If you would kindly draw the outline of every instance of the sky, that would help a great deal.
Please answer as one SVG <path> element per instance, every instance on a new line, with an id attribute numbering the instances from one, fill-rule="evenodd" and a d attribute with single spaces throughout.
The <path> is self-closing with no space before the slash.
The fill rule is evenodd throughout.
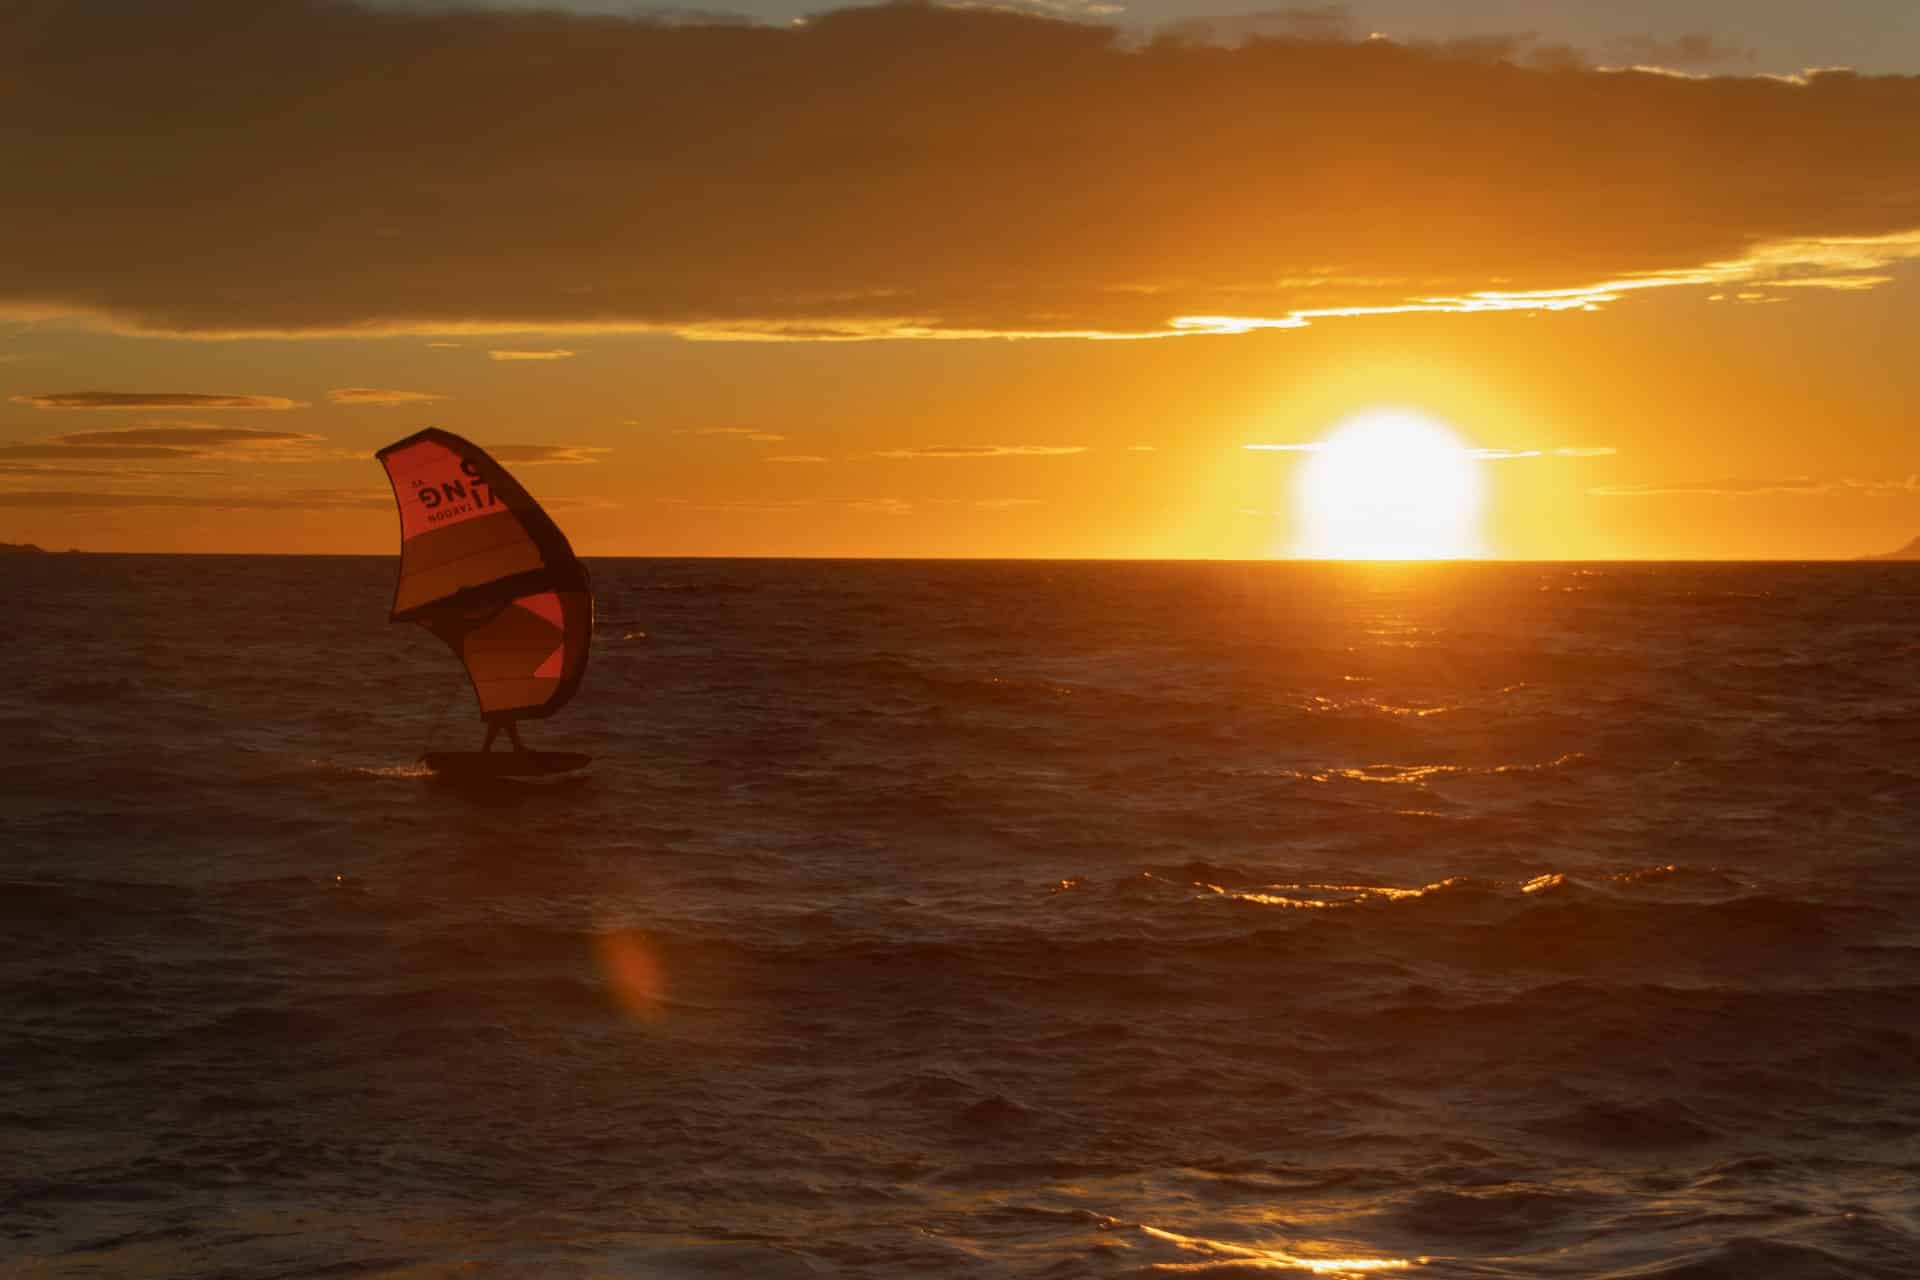
<path id="1" fill-rule="evenodd" d="M 1920 6 L 1888 2 L 1358 3 L 1242 11 L 1208 0 L 821 9 L 769 0 L 713 8 L 302 0 L 24 0 L 0 14 L 0 540 L 82 550 L 392 554 L 399 526 L 374 449 L 430 424 L 468 435 L 513 469 L 587 555 L 1257 557 L 1329 553 L 1306 523 L 1389 473 L 1392 450 L 1355 460 L 1340 491 L 1316 467 L 1351 424 L 1395 413 L 1443 429 L 1477 476 L 1476 552 L 1508 558 L 1845 558 L 1897 548 L 1920 526 Z"/>

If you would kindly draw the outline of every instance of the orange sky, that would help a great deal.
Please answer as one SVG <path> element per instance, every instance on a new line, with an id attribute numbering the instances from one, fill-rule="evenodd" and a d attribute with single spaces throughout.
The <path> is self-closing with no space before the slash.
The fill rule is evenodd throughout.
<path id="1" fill-rule="evenodd" d="M 1575 52 L 1326 40 L 1136 47 L 1099 28 L 999 13 L 930 9 L 840 12 L 797 27 L 685 27 L 507 12 L 381 13 L 314 0 L 235 20 L 221 0 L 144 7 L 83 0 L 1 15 L 0 134 L 24 199 L 0 205 L 0 242 L 24 250 L 0 274 L 0 539 L 103 550 L 391 553 L 396 522 L 372 449 L 432 422 L 496 448 L 588 555 L 1267 556 L 1296 544 L 1289 488 L 1302 456 L 1244 445 L 1311 442 L 1369 408 L 1410 407 L 1447 423 L 1471 447 L 1542 455 L 1485 462 L 1487 548 L 1508 557 L 1845 557 L 1889 549 L 1920 533 L 1920 378 L 1909 350 L 1920 325 L 1920 79 L 1888 76 L 1683 78 L 1582 66 Z"/>

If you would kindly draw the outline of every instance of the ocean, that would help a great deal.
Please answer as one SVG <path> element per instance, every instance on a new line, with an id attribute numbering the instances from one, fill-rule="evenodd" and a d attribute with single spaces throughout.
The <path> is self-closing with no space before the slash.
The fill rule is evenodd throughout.
<path id="1" fill-rule="evenodd" d="M 476 748 L 482 729 L 453 656 L 420 628 L 388 625 L 391 559 L 13 555 L 0 560 L 0 777 L 0 1275 L 43 1277 L 1068 1277 L 1277 1275 L 1821 1280 L 1920 1276 L 1920 567 L 1896 564 L 1413 564 L 595 560 L 596 645 L 578 700 L 525 732 L 530 745 L 593 752 L 590 772 L 533 784 L 448 785 L 413 764 L 423 747 Z"/>

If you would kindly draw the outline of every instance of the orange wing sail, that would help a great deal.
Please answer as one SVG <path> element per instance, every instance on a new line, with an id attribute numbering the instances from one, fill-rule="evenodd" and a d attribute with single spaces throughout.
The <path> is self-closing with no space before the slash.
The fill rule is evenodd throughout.
<path id="1" fill-rule="evenodd" d="M 574 696 L 585 670 L 595 610 L 588 573 L 553 520 L 497 461 L 467 439 L 430 427 L 378 451 L 398 504 L 401 528 L 400 563 L 391 620 L 423 624 L 445 641 L 464 662 L 484 717 L 537 718 L 554 714 Z"/>

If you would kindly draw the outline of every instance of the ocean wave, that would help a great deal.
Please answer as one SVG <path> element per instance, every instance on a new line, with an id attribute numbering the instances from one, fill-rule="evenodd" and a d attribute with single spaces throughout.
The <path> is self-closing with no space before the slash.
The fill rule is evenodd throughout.
<path id="1" fill-rule="evenodd" d="M 1037 1275 L 1906 1276 L 1916 1255 L 1920 938 L 1915 929 L 1920 702 L 1905 649 L 1920 578 L 1860 585 L 1844 566 L 1469 566 L 1376 573 L 1325 566 L 608 562 L 595 566 L 605 626 L 579 699 L 537 732 L 597 758 L 590 785 L 519 791 L 433 786 L 410 761 L 451 697 L 441 734 L 473 733 L 471 695 L 433 637 L 387 624 L 389 562 L 76 557 L 10 644 L 32 679 L 0 697 L 4 838 L 0 1127 L 22 1140 L 0 1227 L 50 1274 L 372 1273 Z"/>

